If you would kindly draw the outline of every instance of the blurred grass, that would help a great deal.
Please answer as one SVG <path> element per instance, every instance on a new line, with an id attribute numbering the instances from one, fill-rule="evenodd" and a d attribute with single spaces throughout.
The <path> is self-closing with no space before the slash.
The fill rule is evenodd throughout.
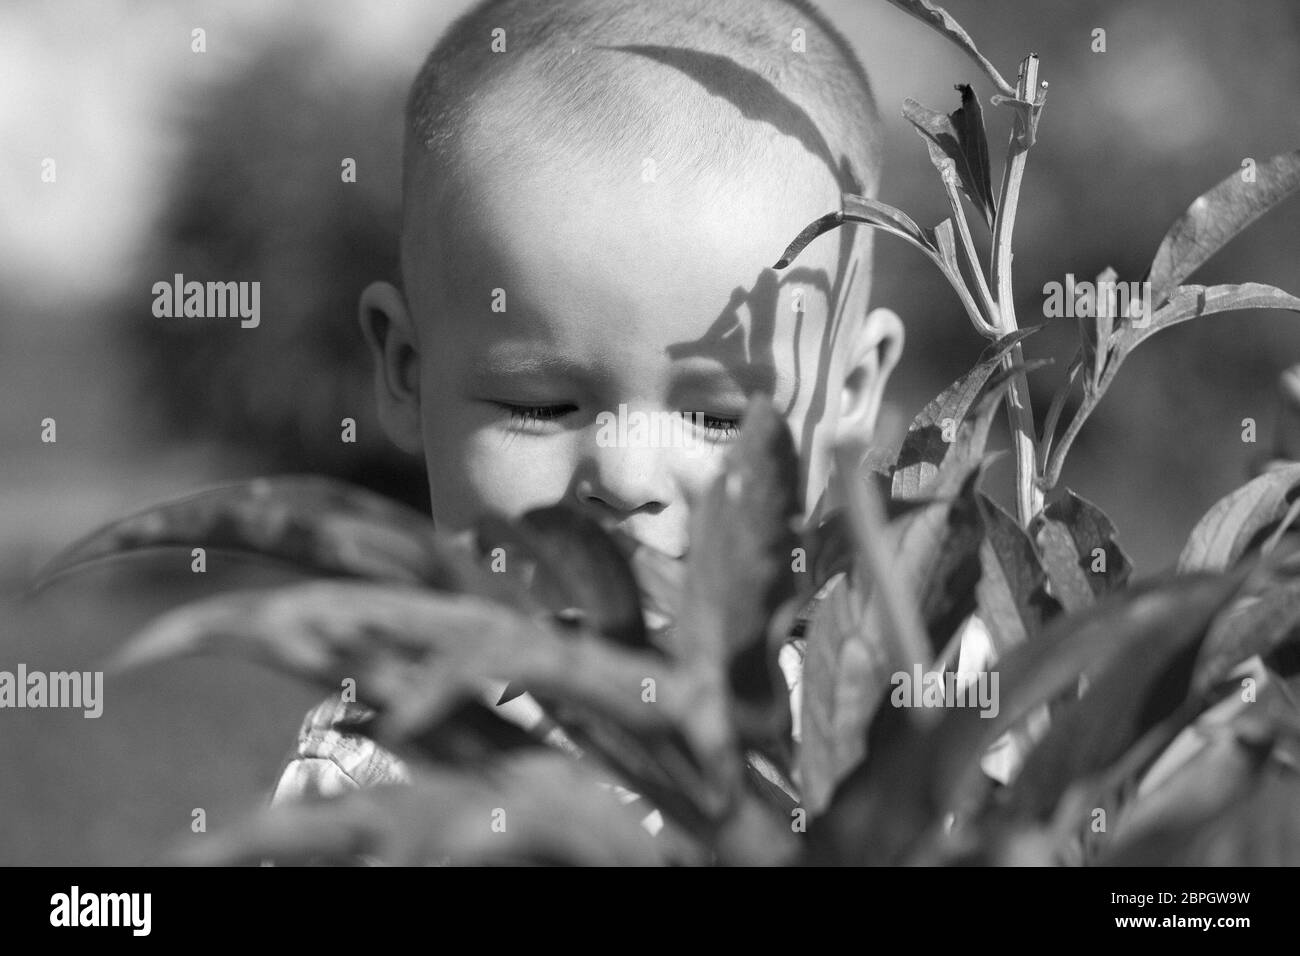
<path id="1" fill-rule="evenodd" d="M 0 865 L 131 865 L 151 862 L 172 841 L 204 838 L 190 831 L 193 809 L 204 808 L 209 832 L 233 821 L 267 799 L 306 710 L 323 695 L 249 663 L 220 659 L 196 659 L 137 673 L 104 676 L 104 709 L 100 718 L 85 718 L 80 710 L 0 710 L 0 849 Z M 31 670 L 98 670 L 109 653 L 151 617 L 183 601 L 228 588 L 269 586 L 297 579 L 291 572 L 210 554 L 207 575 L 190 573 L 188 551 L 99 566 L 56 582 L 40 597 L 26 602 L 12 579 L 0 599 L 0 669 L 13 670 L 20 661 Z M 158 571 L 166 563 L 181 570 Z"/>

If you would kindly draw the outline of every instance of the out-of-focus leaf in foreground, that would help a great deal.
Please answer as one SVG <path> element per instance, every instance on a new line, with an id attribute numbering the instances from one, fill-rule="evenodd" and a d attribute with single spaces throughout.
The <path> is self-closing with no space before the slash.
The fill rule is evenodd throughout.
<path id="1" fill-rule="evenodd" d="M 92 561 L 142 550 L 167 547 L 203 547 L 249 553 L 290 563 L 308 572 L 365 577 L 456 591 L 471 590 L 477 577 L 468 549 L 435 532 L 430 518 L 384 497 L 338 480 L 315 476 L 283 476 L 224 485 L 146 510 L 103 527 L 70 546 L 50 562 L 32 586 L 37 588 Z"/>
<path id="2" fill-rule="evenodd" d="M 344 677 L 356 680 L 357 697 L 382 712 L 375 728 L 383 740 L 399 744 L 467 699 L 478 699 L 495 680 L 520 680 L 536 693 L 554 696 L 650 733 L 669 733 L 679 684 L 667 681 L 656 708 L 641 704 L 641 681 L 662 671 L 665 664 L 651 656 L 618 649 L 589 634 L 559 635 L 531 618 L 477 597 L 346 582 L 304 584 L 272 591 L 238 592 L 200 601 L 163 616 L 125 646 L 113 660 L 114 667 L 134 668 L 196 653 L 222 653 L 254 659 L 336 691 Z"/>
<path id="3" fill-rule="evenodd" d="M 799 541 L 794 524 L 798 511 L 798 460 L 788 426 L 766 397 L 756 395 L 745 412 L 741 434 L 722 469 L 695 510 L 679 630 L 681 659 L 699 674 L 715 672 L 720 683 L 711 690 L 715 699 L 695 702 L 702 713 L 717 707 L 730 708 L 730 717 L 718 712 L 717 760 L 727 761 L 725 739 L 733 726 L 742 741 L 774 756 L 784 768 L 789 765 L 790 710 L 785 680 L 777 664 L 778 646 L 768 639 L 768 621 L 797 591 L 792 564 Z M 705 678 L 698 686 L 704 688 L 714 682 Z"/>
<path id="4" fill-rule="evenodd" d="M 637 823 L 637 814 L 604 789 L 582 765 L 560 753 L 538 752 L 501 759 L 474 773 L 442 767 L 437 773 L 417 773 L 409 784 L 363 788 L 330 800 L 278 806 L 201 841 L 188 840 L 176 848 L 170 862 L 182 865 L 254 865 L 267 859 L 281 864 L 376 862 L 402 866 L 451 864 L 654 865 L 672 861 L 663 855 L 672 845 L 654 839 Z"/>
<path id="5" fill-rule="evenodd" d="M 1000 695 L 998 715 L 988 720 L 969 710 L 951 709 L 938 728 L 933 770 L 935 782 L 935 805 L 946 808 L 963 801 L 979 772 L 979 758 L 1000 735 L 1020 723 L 1039 705 L 1047 704 L 1077 687 L 1080 676 L 1094 677 L 1127 648 L 1142 647 L 1147 634 L 1166 634 L 1168 643 L 1177 646 L 1204 633 L 1209 620 L 1237 592 L 1243 575 L 1237 573 L 1226 575 L 1184 575 L 1165 581 L 1144 582 L 1107 597 L 1086 610 L 1053 620 L 1039 639 L 1014 648 L 998 662 Z"/>
<path id="6" fill-rule="evenodd" d="M 1178 560 L 1178 571 L 1211 570 L 1224 570 L 1236 563 L 1250 545 L 1286 515 L 1300 488 L 1300 464 L 1290 464 L 1261 475 L 1223 497 L 1210 508 L 1193 529 Z"/>

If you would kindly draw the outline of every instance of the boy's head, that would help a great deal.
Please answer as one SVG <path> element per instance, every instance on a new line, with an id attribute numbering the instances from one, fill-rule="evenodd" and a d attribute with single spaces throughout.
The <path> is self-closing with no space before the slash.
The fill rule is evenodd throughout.
<path id="1" fill-rule="evenodd" d="M 380 419 L 396 444 L 426 458 L 435 520 L 458 531 L 487 509 L 512 515 L 566 498 L 659 549 L 678 556 L 687 549 L 687 504 L 714 475 L 752 393 L 767 392 L 787 417 L 801 454 L 805 500 L 811 508 L 826 485 L 831 442 L 848 431 L 869 437 L 903 334 L 892 312 L 866 313 L 870 284 L 870 230 L 846 228 L 819 237 L 787 271 L 770 268 L 793 237 L 812 220 L 839 207 L 841 192 L 874 193 L 878 177 L 878 118 L 865 75 L 844 40 L 804 0 L 486 0 L 455 23 L 430 56 L 411 89 L 407 113 L 401 245 L 402 289 L 376 282 L 363 293 L 360 318 L 376 362 Z"/>

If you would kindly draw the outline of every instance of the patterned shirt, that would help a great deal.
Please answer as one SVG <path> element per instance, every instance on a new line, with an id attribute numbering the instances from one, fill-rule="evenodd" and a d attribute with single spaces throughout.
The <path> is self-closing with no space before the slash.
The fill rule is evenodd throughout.
<path id="1" fill-rule="evenodd" d="M 334 797 L 357 788 L 381 784 L 410 782 L 410 774 L 405 762 L 357 730 L 374 716 L 374 712 L 362 704 L 344 700 L 342 694 L 325 700 L 308 712 L 300 729 L 296 749 L 279 778 L 272 797 L 273 804 L 311 798 Z M 580 748 L 545 713 L 533 697 L 525 692 L 504 703 L 497 703 L 506 684 L 500 683 L 483 696 L 498 715 L 541 738 L 546 744 L 580 757 Z M 803 640 L 794 639 L 782 648 L 779 660 L 790 694 L 794 740 L 798 741 Z M 772 764 L 757 754 L 749 755 L 753 768 L 796 800 L 792 786 Z M 659 810 L 651 810 L 640 822 L 652 835 L 664 825 Z M 610 787 L 626 804 L 641 799 L 638 795 L 619 786 Z"/>

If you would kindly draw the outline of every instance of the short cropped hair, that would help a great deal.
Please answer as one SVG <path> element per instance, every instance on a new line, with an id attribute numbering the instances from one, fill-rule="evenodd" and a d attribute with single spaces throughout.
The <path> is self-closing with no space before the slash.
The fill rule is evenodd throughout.
<path id="1" fill-rule="evenodd" d="M 529 148 L 560 150 L 558 157 L 607 156 L 650 136 L 668 152 L 655 155 L 657 164 L 700 175 L 740 162 L 762 163 L 752 125 L 736 116 L 765 121 L 781 132 L 795 137 L 829 165 L 843 192 L 874 192 L 881 152 L 879 115 L 868 77 L 847 41 L 808 0 L 483 0 L 455 21 L 430 53 L 410 89 L 405 115 L 403 233 L 406 237 L 412 184 L 421 165 L 429 162 L 438 208 L 455 182 L 481 162 L 510 160 L 480 136 L 474 153 L 464 144 L 485 110 L 492 112 L 491 129 L 533 128 L 546 131 Z M 678 69 L 699 83 L 700 97 L 691 103 L 657 94 L 664 74 L 652 61 Z"/>

